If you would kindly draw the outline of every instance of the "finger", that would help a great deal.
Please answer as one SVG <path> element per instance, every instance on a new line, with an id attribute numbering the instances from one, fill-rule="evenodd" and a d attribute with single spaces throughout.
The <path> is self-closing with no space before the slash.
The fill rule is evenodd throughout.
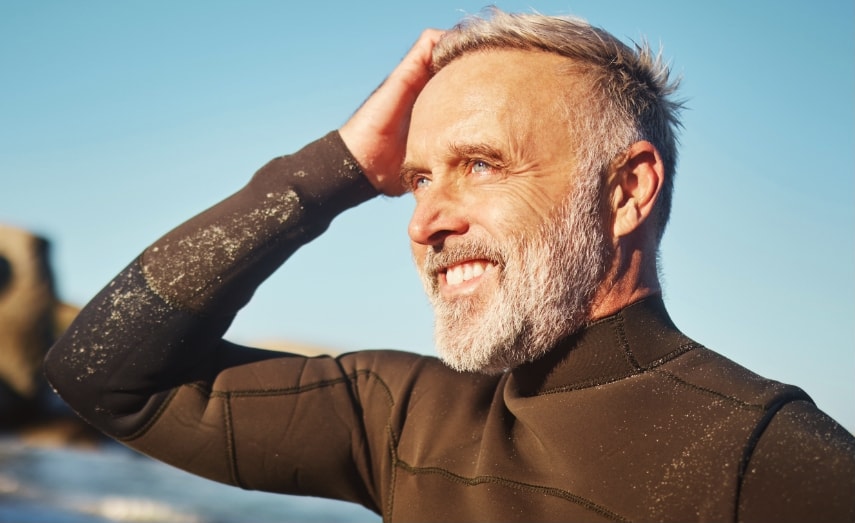
<path id="1" fill-rule="evenodd" d="M 428 81 L 432 73 L 432 54 L 435 46 L 445 32 L 437 29 L 430 28 L 424 30 L 418 39 L 399 64 L 393 74 L 396 73 L 403 77 L 402 80 L 415 84 L 414 87 L 420 88 Z"/>

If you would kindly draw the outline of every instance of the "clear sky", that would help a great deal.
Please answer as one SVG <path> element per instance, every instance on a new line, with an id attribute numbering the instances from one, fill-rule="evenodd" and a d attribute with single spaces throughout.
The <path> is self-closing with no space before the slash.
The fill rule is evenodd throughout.
<path id="1" fill-rule="evenodd" d="M 141 250 L 168 229 L 241 187 L 259 166 L 339 126 L 397 62 L 424 27 L 450 27 L 463 13 L 479 11 L 485 4 L 464 0 L 436 0 L 428 2 L 143 1 L 31 2 L 0 0 L 0 221 L 24 227 L 50 239 L 60 298 L 82 305 Z M 849 0 L 790 2 L 695 2 L 577 0 L 570 2 L 497 2 L 504 10 L 578 15 L 628 41 L 645 38 L 663 50 L 683 80 L 682 96 L 688 99 L 672 220 L 662 251 L 666 302 L 677 324 L 695 339 L 766 376 L 799 385 L 852 432 L 855 428 L 855 128 L 854 4 Z M 406 230 L 412 199 L 376 199 L 339 217 L 326 235 L 301 250 L 260 289 L 228 334 L 239 343 L 285 338 L 339 349 L 396 348 L 432 353 L 432 317 L 410 258 Z"/>

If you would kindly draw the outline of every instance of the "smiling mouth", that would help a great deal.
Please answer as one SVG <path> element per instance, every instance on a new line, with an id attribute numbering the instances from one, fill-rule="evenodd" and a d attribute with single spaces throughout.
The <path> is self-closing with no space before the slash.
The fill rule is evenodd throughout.
<path id="1" fill-rule="evenodd" d="M 480 288 L 482 283 L 486 283 L 485 278 L 494 284 L 499 284 L 504 268 L 504 257 L 502 251 L 494 243 L 474 238 L 467 241 L 449 245 L 445 242 L 442 246 L 426 249 L 421 271 L 429 295 L 444 295 L 447 299 L 470 295 Z"/>
<path id="2" fill-rule="evenodd" d="M 488 260 L 470 260 L 447 267 L 444 272 L 446 284 L 453 287 L 474 279 L 482 275 L 490 268 L 496 265 Z"/>

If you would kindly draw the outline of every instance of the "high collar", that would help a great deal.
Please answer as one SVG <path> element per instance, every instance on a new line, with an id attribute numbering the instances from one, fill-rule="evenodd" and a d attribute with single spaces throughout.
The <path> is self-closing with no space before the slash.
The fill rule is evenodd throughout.
<path id="1" fill-rule="evenodd" d="M 698 346 L 678 330 L 668 315 L 662 297 L 657 294 L 634 303 L 614 314 L 596 321 L 585 328 L 565 339 L 540 359 L 520 366 L 511 371 L 510 381 L 518 388 L 520 394 L 528 396 L 589 387 L 607 383 L 639 373 Z"/>

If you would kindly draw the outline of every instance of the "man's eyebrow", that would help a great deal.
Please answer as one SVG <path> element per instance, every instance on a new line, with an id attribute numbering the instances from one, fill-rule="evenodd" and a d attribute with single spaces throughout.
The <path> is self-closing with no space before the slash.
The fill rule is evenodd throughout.
<path id="1" fill-rule="evenodd" d="M 402 184 L 407 190 L 412 190 L 412 179 L 417 174 L 425 171 L 424 169 L 417 167 L 414 163 L 405 161 L 401 166 L 399 172 L 399 177 Z"/>
<path id="2" fill-rule="evenodd" d="M 449 164 L 460 164 L 461 160 L 482 159 L 487 161 L 499 167 L 505 166 L 508 162 L 501 150 L 486 143 L 470 143 L 456 142 L 448 145 L 448 151 L 447 160 Z M 429 169 L 422 167 L 415 163 L 410 161 L 404 161 L 399 170 L 399 178 L 406 189 L 412 189 L 411 183 L 414 176 L 420 174 L 429 172 Z"/>
<path id="3" fill-rule="evenodd" d="M 496 164 L 503 165 L 507 163 L 507 159 L 500 149 L 485 143 L 452 143 L 449 147 L 449 151 L 455 160 L 478 158 L 491 161 Z"/>

